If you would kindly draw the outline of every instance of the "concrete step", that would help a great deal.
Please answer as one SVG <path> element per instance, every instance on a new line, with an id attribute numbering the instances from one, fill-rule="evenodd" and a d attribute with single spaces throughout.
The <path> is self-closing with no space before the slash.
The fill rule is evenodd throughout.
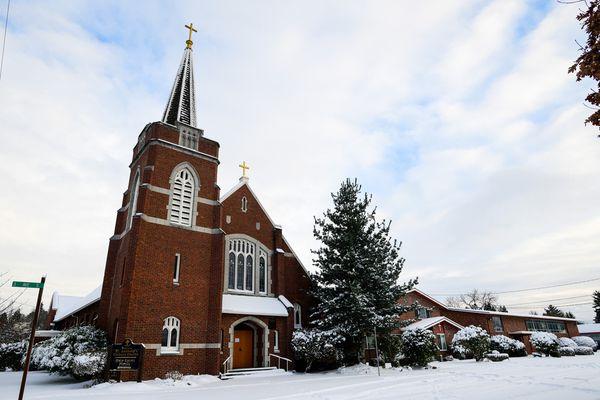
<path id="1" fill-rule="evenodd" d="M 274 367 L 260 367 L 256 368 L 249 368 L 233 369 L 224 374 L 220 372 L 219 378 L 223 380 L 231 379 L 237 376 L 246 376 L 259 375 L 278 370 L 278 368 Z M 283 371 L 285 370 L 280 370 Z"/>

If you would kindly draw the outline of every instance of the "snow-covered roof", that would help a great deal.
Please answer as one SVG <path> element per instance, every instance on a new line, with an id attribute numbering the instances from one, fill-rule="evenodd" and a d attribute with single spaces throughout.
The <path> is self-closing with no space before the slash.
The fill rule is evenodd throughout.
<path id="1" fill-rule="evenodd" d="M 294 307 L 292 303 L 283 295 L 279 295 L 278 298 L 284 305 L 287 308 L 292 308 Z"/>
<path id="2" fill-rule="evenodd" d="M 407 292 L 408 293 L 415 293 L 419 294 L 424 297 L 436 304 L 444 308 L 447 308 L 447 306 L 443 303 L 430 296 L 423 292 L 418 289 L 414 288 Z"/>
<path id="3" fill-rule="evenodd" d="M 554 320 L 569 321 L 576 322 L 576 319 L 571 318 L 557 317 L 541 315 L 522 314 L 507 312 L 480 310 L 467 309 L 450 307 L 445 307 L 449 310 L 452 311 L 472 313 L 484 314 L 504 316 L 510 316 L 535 319 Z"/>
<path id="4" fill-rule="evenodd" d="M 600 323 L 593 323 L 591 324 L 582 324 L 578 325 L 578 329 L 580 333 L 600 333 Z"/>
<path id="5" fill-rule="evenodd" d="M 278 298 L 262 296 L 240 295 L 224 294 L 222 297 L 222 312 L 226 314 L 243 314 L 269 316 L 277 316 L 288 317 L 288 311 L 285 304 Z"/>
<path id="6" fill-rule="evenodd" d="M 40 338 L 50 338 L 56 336 L 62 332 L 63 331 L 55 330 L 36 330 L 35 335 L 35 337 Z"/>
<path id="7" fill-rule="evenodd" d="M 76 296 L 66 296 L 55 293 L 52 298 L 52 308 L 57 310 L 54 318 L 54 322 L 57 322 L 92 304 L 100 300 L 102 286 L 99 286 L 87 295 L 82 297 Z"/>
<path id="8" fill-rule="evenodd" d="M 401 329 L 404 331 L 409 330 L 423 329 L 427 329 L 436 325 L 442 322 L 446 322 L 454 326 L 459 329 L 464 328 L 461 325 L 444 316 L 437 317 L 432 317 L 423 319 L 415 322 Z"/>

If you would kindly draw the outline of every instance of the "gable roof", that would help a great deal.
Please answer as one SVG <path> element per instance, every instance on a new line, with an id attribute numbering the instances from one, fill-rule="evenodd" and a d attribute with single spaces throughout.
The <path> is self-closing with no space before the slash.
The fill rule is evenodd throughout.
<path id="1" fill-rule="evenodd" d="M 407 294 L 410 293 L 416 293 L 422 296 L 441 307 L 445 309 L 447 309 L 447 306 L 443 303 L 430 296 L 423 292 L 418 289 L 414 288 L 407 292 Z"/>
<path id="2" fill-rule="evenodd" d="M 222 203 L 228 199 L 232 195 L 243 187 L 246 186 L 247 189 L 256 201 L 260 209 L 265 215 L 269 221 L 274 227 L 278 229 L 282 229 L 281 225 L 275 223 L 268 213 L 266 209 L 262 204 L 257 196 L 249 184 L 249 177 L 241 177 L 238 183 L 228 191 L 225 195 L 221 196 L 220 201 Z M 292 254 L 298 262 L 309 278 L 310 278 L 310 274 L 287 240 L 282 233 L 282 239 L 289 249 Z"/>
<path id="3" fill-rule="evenodd" d="M 88 306 L 100 300 L 102 286 L 101 285 L 85 296 L 65 296 L 55 292 L 52 297 L 52 309 L 57 310 L 54 318 L 54 322 L 60 321 L 70 316 Z"/>
<path id="4" fill-rule="evenodd" d="M 438 317 L 433 317 L 420 320 L 413 323 L 401 329 L 403 331 L 410 330 L 423 329 L 427 329 L 444 322 L 454 326 L 458 329 L 463 329 L 463 326 L 444 316 L 440 316 Z"/>

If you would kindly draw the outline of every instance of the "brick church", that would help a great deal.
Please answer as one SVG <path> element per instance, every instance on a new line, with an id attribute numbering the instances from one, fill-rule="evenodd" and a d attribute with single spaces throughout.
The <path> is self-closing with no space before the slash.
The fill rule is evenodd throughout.
<path id="1" fill-rule="evenodd" d="M 176 370 L 185 374 L 218 374 L 221 369 L 264 367 L 281 361 L 280 357 L 292 358 L 290 343 L 293 330 L 302 326 L 308 309 L 309 275 L 285 238 L 281 227 L 272 220 L 249 185 L 245 163 L 240 181 L 223 196 L 217 182 L 220 146 L 218 142 L 208 138 L 198 125 L 196 116 L 191 25 L 189 36 L 161 122 L 151 122 L 143 128 L 133 149 L 128 186 L 117 214 L 114 234 L 110 239 L 102 289 L 80 301 L 54 295 L 52 308 L 55 314 L 60 299 L 62 304 L 61 317 L 54 316 L 55 329 L 82 322 L 83 315 L 107 333 L 110 342 L 121 342 L 127 337 L 146 346 L 143 378 L 164 377 L 166 372 Z"/>

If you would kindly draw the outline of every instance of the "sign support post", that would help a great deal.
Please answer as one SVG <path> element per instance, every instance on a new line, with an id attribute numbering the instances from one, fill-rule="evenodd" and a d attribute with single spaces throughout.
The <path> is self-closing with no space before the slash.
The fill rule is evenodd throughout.
<path id="1" fill-rule="evenodd" d="M 33 317 L 31 333 L 30 335 L 23 372 L 18 399 L 22 400 L 23 398 L 26 381 L 30 363 L 32 350 L 34 343 L 36 329 L 41 306 L 42 295 L 46 278 L 44 275 L 41 279 L 40 283 L 34 282 L 22 282 L 14 281 L 12 284 L 13 287 L 38 288 L 39 289 L 35 312 Z"/>

